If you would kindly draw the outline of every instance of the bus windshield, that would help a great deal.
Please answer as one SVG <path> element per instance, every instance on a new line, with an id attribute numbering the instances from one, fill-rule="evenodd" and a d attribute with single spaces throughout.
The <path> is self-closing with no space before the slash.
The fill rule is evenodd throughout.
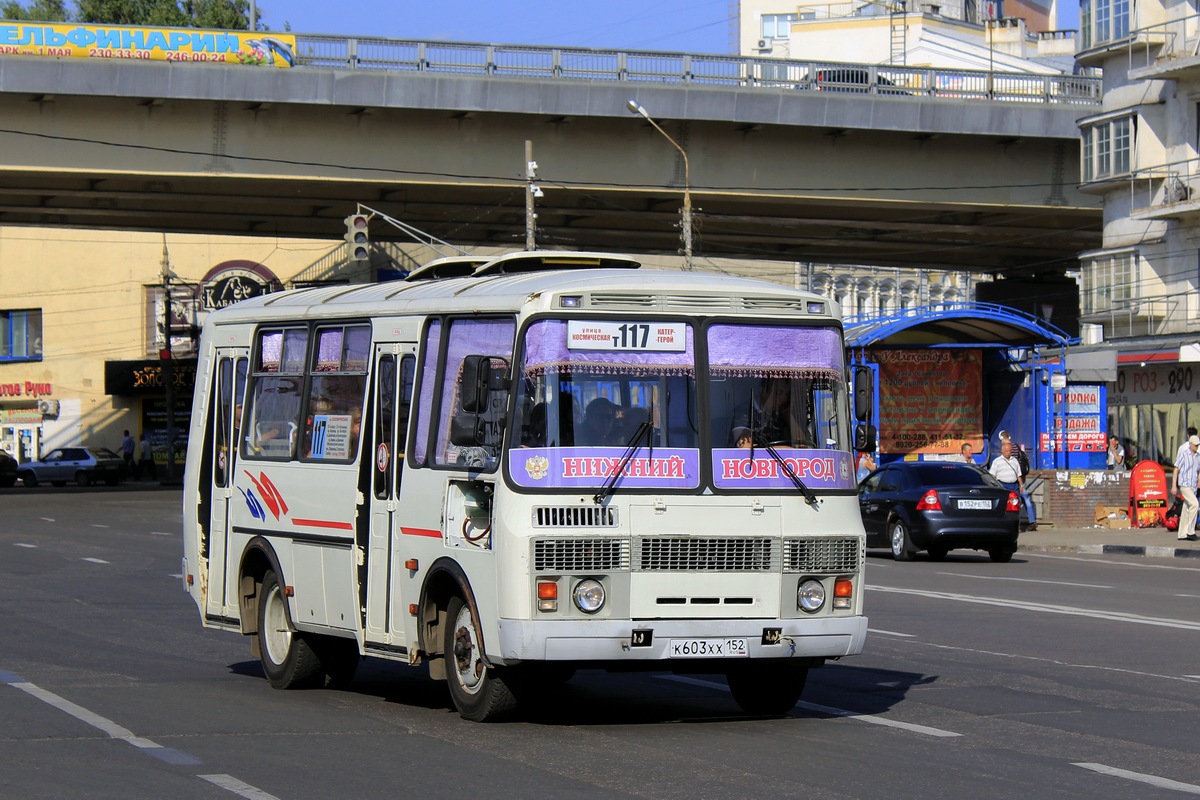
<path id="1" fill-rule="evenodd" d="M 844 362 L 839 332 L 833 328 L 714 323 L 698 334 L 691 323 L 678 321 L 541 319 L 526 328 L 516 378 L 517 399 L 507 467 L 513 484 L 530 489 L 598 489 L 619 470 L 618 491 L 645 489 L 697 490 L 706 482 L 716 489 L 791 489 L 788 468 L 814 489 L 852 489 Z M 653 428 L 627 460 L 623 458 L 645 422 Z M 696 335 L 706 337 L 706 355 L 697 357 Z M 708 400 L 703 406 L 698 399 L 698 384 L 707 382 Z M 773 458 L 766 445 L 786 455 Z"/>

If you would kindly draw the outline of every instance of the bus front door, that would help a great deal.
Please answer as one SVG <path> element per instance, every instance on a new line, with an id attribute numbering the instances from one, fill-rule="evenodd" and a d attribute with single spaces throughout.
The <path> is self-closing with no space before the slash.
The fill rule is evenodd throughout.
<path id="1" fill-rule="evenodd" d="M 394 541 L 400 532 L 396 529 L 397 506 L 404 464 L 404 453 L 415 372 L 415 344 L 379 344 L 375 352 L 374 412 L 371 430 L 373 448 L 370 527 L 366 544 L 365 629 L 367 643 L 402 651 L 405 645 L 405 600 L 399 595 L 400 577 L 404 575 L 404 565 L 395 561 L 400 557 Z"/>
<path id="2" fill-rule="evenodd" d="M 206 541 L 201 541 L 201 555 L 208 559 L 206 616 L 228 620 L 237 617 L 237 605 L 233 590 L 228 584 L 228 576 L 236 571 L 236 564 L 229 565 L 230 503 L 234 502 L 236 465 L 239 448 L 242 410 L 247 379 L 248 350 L 241 348 L 218 349 L 209 420 L 212 428 L 207 438 L 213 449 L 209 460 L 211 464 L 210 507 Z"/>

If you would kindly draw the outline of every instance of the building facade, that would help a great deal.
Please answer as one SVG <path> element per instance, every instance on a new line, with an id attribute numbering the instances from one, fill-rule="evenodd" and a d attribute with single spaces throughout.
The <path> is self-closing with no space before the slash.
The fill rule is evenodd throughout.
<path id="1" fill-rule="evenodd" d="M 1109 387 L 1108 427 L 1143 457 L 1171 463 L 1187 426 L 1200 424 L 1200 297 L 1200 242 L 1195 233 L 1200 220 L 1200 11 L 1195 1 L 1149 0 L 1133 4 L 1119 0 L 1082 0 L 1079 65 L 1103 70 L 1102 110 L 1080 121 L 1083 190 L 1103 197 L 1103 247 L 1081 255 L 1081 321 L 1088 330 L 1085 340 L 1116 350 L 1114 379 Z"/>

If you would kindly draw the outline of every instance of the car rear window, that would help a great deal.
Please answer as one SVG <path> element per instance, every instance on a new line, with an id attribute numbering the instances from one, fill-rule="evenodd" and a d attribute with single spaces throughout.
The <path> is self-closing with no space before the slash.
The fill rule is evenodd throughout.
<path id="1" fill-rule="evenodd" d="M 928 486 L 980 485 L 989 483 L 986 475 L 977 469 L 965 464 L 960 465 L 950 464 L 923 464 L 912 468 L 912 473 L 919 485 Z"/>

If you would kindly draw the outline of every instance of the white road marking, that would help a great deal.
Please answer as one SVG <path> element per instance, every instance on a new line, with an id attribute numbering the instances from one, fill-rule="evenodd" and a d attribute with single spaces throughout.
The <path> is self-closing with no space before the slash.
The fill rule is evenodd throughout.
<path id="1" fill-rule="evenodd" d="M 1079 762 L 1072 765 L 1099 773 L 1152 785 L 1156 787 L 1178 791 L 1190 794 L 1200 795 L 1200 786 L 1176 781 L 1162 777 L 1129 771 L 1097 763 L 1087 763 Z"/>
<path id="2" fill-rule="evenodd" d="M 1143 563 L 1145 559 L 1130 562 L 1114 561 L 1110 559 L 1084 558 L 1080 557 L 1021 551 L 1023 557 L 1078 561 L 1084 562 L 1096 565 L 1150 569 L 1158 569 L 1195 572 L 1200 571 L 1200 567 L 1189 567 L 1150 563 Z"/>
<path id="3" fill-rule="evenodd" d="M 1151 617 L 1126 613 L 1031 602 L 1011 599 L 976 596 L 954 593 L 886 587 L 877 584 L 869 587 L 871 591 L 904 594 L 933 599 L 989 605 L 1012 609 L 1086 617 L 1103 620 L 1200 631 L 1200 622 L 1176 619 Z"/>
<path id="4" fill-rule="evenodd" d="M 151 535 L 162 536 L 175 536 L 176 534 L 171 532 L 151 531 Z"/>
<path id="5" fill-rule="evenodd" d="M 1185 675 L 1181 677 L 1183 677 L 1193 679 L 1200 679 L 1200 674 L 1196 674 L 1198 675 Z"/>
<path id="6" fill-rule="evenodd" d="M 82 559 L 82 560 L 94 563 L 101 564 L 107 564 L 111 562 L 105 560 L 97 558 L 91 557 L 86 557 Z"/>
<path id="7" fill-rule="evenodd" d="M 1187 598 L 1195 598 L 1200 599 L 1200 595 L 1180 593 L 1174 596 L 1180 597 Z"/>
<path id="8" fill-rule="evenodd" d="M 41 517 L 40 519 L 44 521 L 51 522 L 57 521 L 53 518 Z"/>
<path id="9" fill-rule="evenodd" d="M 152 741 L 135 735 L 127 729 L 108 719 L 98 715 L 60 696 L 39 687 L 31 683 L 22 681 L 9 684 L 83 722 L 100 730 L 115 739 L 121 740 L 141 749 L 149 749 L 162 747 Z"/>
<path id="10" fill-rule="evenodd" d="M 797 703 L 798 707 L 834 716 L 858 720 L 867 723 L 896 728 L 937 737 L 958 737 L 962 734 L 910 723 L 901 722 L 873 715 L 865 714 L 801 701 Z M 679 675 L 656 675 L 656 678 L 728 692 L 729 688 L 724 684 Z"/>
<path id="11" fill-rule="evenodd" d="M 225 774 L 209 774 L 197 776 L 248 800 L 280 800 L 277 797 Z"/>
<path id="12" fill-rule="evenodd" d="M 36 549 L 37 545 L 29 543 L 14 543 L 14 546 L 26 548 L 31 549 Z"/>
<path id="13" fill-rule="evenodd" d="M 110 527 L 110 525 L 93 523 L 90 527 L 102 528 L 106 529 Z"/>
<path id="14" fill-rule="evenodd" d="M 961 578 L 969 578 L 981 580 L 1007 581 L 1033 583 L 1086 588 L 1111 589 L 1114 587 L 1107 585 L 1101 585 L 1048 580 L 1044 580 L 1010 577 L 977 575 L 946 572 L 937 572 L 936 574 Z"/>
<path id="15" fill-rule="evenodd" d="M 890 631 L 874 628 L 870 628 L 867 630 L 871 633 L 906 638 L 914 638 L 916 635 L 910 634 Z"/>

